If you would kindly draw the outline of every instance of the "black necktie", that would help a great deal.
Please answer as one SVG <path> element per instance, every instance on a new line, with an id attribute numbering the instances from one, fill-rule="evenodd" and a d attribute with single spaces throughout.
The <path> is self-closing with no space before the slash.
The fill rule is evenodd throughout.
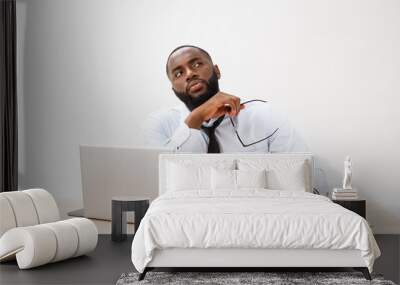
<path id="1" fill-rule="evenodd" d="M 208 127 L 202 126 L 203 130 L 205 131 L 209 138 L 208 153 L 220 153 L 220 150 L 218 142 L 215 135 L 215 130 L 220 124 L 223 120 L 225 116 L 224 114 L 223 116 L 219 117 L 213 124 L 212 126 Z"/>

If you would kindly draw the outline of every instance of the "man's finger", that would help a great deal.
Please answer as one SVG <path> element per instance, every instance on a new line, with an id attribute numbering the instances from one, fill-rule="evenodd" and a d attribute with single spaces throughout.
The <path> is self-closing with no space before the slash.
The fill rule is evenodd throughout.
<path id="1" fill-rule="evenodd" d="M 224 104 L 224 109 L 225 113 L 230 113 L 232 109 L 231 105 L 227 103 Z"/>
<path id="2" fill-rule="evenodd" d="M 231 115 L 232 116 L 236 116 L 238 114 L 239 110 L 237 103 L 238 101 L 237 99 L 239 98 L 235 97 L 230 101 L 230 103 L 233 107 L 233 111 Z"/>
<path id="3" fill-rule="evenodd" d="M 233 105 L 232 111 L 230 115 L 232 116 L 236 116 L 237 112 L 236 105 Z"/>
<path id="4" fill-rule="evenodd" d="M 236 101 L 236 115 L 238 115 L 241 109 L 240 98 L 237 98 Z"/>
<path id="5" fill-rule="evenodd" d="M 228 102 L 225 104 L 226 108 L 227 113 L 226 111 L 226 113 L 230 116 L 232 116 L 233 112 L 235 112 L 235 109 L 231 102 Z"/>
<path id="6" fill-rule="evenodd" d="M 236 111 L 235 110 L 235 106 L 231 103 L 225 103 L 224 106 L 225 113 L 229 115 L 229 116 L 233 116 Z"/>
<path id="7" fill-rule="evenodd" d="M 223 109 L 230 117 L 236 116 L 239 114 L 240 110 L 244 108 L 244 106 L 240 104 L 240 98 L 235 96 L 231 95 L 221 92 L 220 91 L 217 95 L 221 96 L 217 98 L 219 102 L 223 104 Z"/>

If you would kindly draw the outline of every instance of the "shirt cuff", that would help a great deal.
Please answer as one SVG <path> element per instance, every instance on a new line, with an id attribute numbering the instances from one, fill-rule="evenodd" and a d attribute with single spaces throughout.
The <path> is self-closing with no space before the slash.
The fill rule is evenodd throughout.
<path id="1" fill-rule="evenodd" d="M 200 152 L 202 153 L 207 152 L 207 145 L 206 136 L 201 130 L 190 128 L 183 122 L 176 130 L 168 143 L 168 144 L 173 146 L 175 151 L 186 152 Z"/>

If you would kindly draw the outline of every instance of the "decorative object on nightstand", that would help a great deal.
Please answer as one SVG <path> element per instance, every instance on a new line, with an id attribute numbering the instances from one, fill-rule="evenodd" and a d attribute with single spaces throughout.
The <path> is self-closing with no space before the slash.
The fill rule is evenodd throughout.
<path id="1" fill-rule="evenodd" d="M 355 200 L 359 199 L 358 193 L 357 189 L 353 189 L 349 190 L 340 188 L 334 188 L 332 194 L 331 192 L 331 196 L 332 200 Z"/>
<path id="2" fill-rule="evenodd" d="M 140 223 L 146 212 L 149 206 L 150 197 L 126 196 L 112 197 L 112 241 L 124 241 L 127 237 L 127 227 L 126 212 L 133 211 L 135 218 L 134 222 L 135 228 L 135 234 Z"/>
<path id="3" fill-rule="evenodd" d="M 334 188 L 331 196 L 333 200 L 357 200 L 358 198 L 358 193 L 356 189 L 353 189 L 352 184 L 352 161 L 350 156 L 346 156 L 344 163 L 344 176 L 343 181 L 342 188 Z"/>
<path id="4" fill-rule="evenodd" d="M 349 156 L 347 156 L 344 162 L 344 176 L 342 188 L 345 190 L 351 190 L 352 188 L 351 184 L 352 182 L 352 164 L 351 157 Z"/>
<path id="5" fill-rule="evenodd" d="M 333 202 L 340 205 L 345 208 L 354 212 L 361 216 L 361 217 L 366 218 L 366 200 L 364 199 L 343 200 L 341 199 L 332 199 Z"/>

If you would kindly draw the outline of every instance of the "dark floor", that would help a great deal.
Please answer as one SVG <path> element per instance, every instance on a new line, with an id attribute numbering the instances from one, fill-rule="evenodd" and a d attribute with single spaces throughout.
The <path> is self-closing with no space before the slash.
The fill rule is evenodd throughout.
<path id="1" fill-rule="evenodd" d="M 27 270 L 18 270 L 16 262 L 11 262 L 0 264 L 0 285 L 13 284 L 115 284 L 122 273 L 135 271 L 130 256 L 132 238 L 128 238 L 126 241 L 118 243 L 111 241 L 110 235 L 99 235 L 98 245 L 95 251 L 85 256 L 83 256 Z"/>
<path id="2" fill-rule="evenodd" d="M 120 243 L 112 242 L 109 235 L 100 235 L 98 245 L 95 251 L 88 255 L 28 270 L 19 270 L 15 262 L 11 262 L 0 264 L 0 285 L 13 284 L 115 284 L 121 273 L 135 271 L 130 259 L 130 250 L 132 238 Z M 382 273 L 385 278 L 393 281 L 398 284 L 400 275 L 400 235 L 377 235 L 376 239 L 382 251 L 382 256 L 375 262 L 374 273 Z"/>

